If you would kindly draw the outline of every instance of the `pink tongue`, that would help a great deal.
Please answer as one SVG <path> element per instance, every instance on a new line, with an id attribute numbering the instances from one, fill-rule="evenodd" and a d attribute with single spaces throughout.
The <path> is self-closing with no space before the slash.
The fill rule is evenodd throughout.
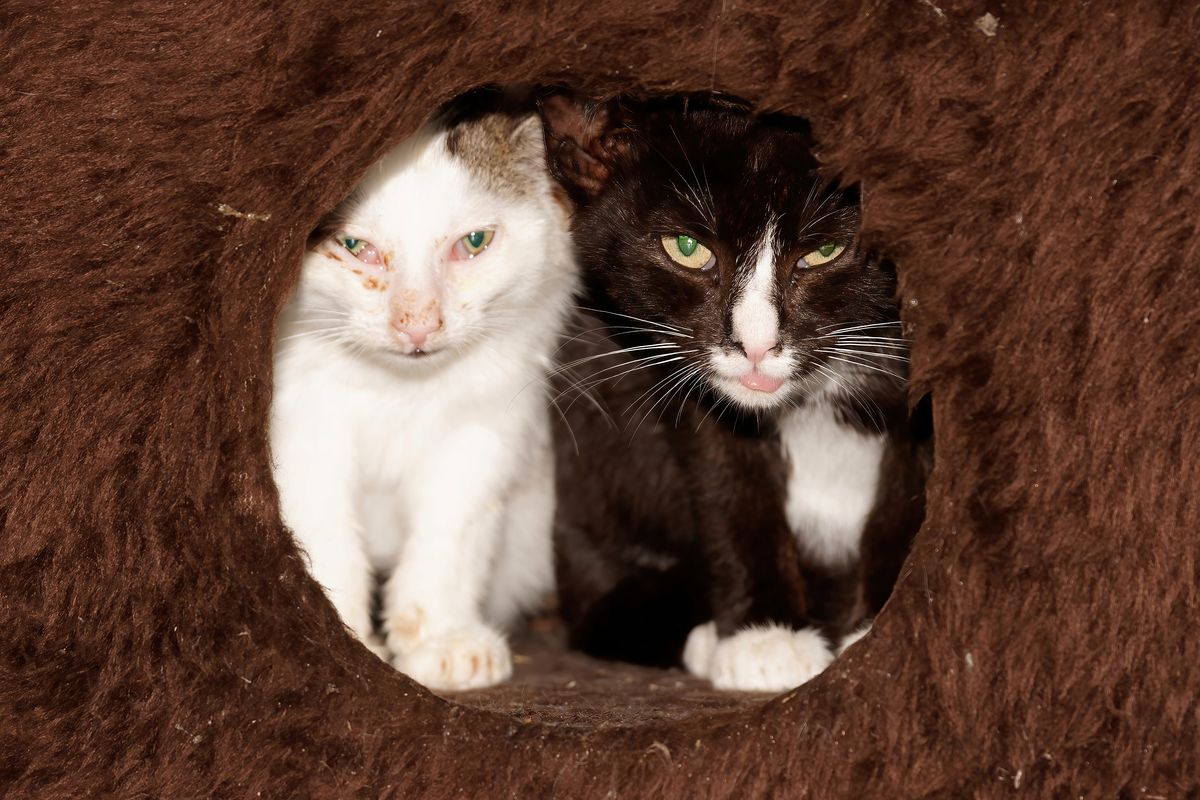
<path id="1" fill-rule="evenodd" d="M 782 384 L 784 380 L 767 376 L 755 370 L 741 377 L 740 381 L 743 386 L 752 390 L 770 393 L 776 391 Z"/>

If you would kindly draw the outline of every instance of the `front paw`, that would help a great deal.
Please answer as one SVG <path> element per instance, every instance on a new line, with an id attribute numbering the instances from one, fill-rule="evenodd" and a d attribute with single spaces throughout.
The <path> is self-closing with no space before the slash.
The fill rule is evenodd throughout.
<path id="1" fill-rule="evenodd" d="M 429 689 L 450 691 L 474 689 L 492 686 L 509 678 L 512 673 L 512 659 L 509 647 L 502 635 L 482 624 L 429 635 L 405 651 L 396 653 L 392 665 Z"/>
<path id="2" fill-rule="evenodd" d="M 870 620 L 861 625 L 856 630 L 842 638 L 837 650 L 837 656 L 840 657 L 848 648 L 866 635 L 871 630 L 872 624 Z"/>
<path id="3" fill-rule="evenodd" d="M 691 673 L 699 677 L 710 677 L 712 658 L 716 648 L 718 640 L 715 622 L 711 621 L 697 626 L 690 632 L 685 645 L 682 658 L 685 668 Z"/>
<path id="4" fill-rule="evenodd" d="M 795 630 L 775 624 L 745 629 L 727 638 L 718 640 L 713 647 L 706 674 L 717 689 L 780 692 L 799 686 L 816 676 L 832 662 L 833 655 L 828 644 L 820 634 L 811 629 Z"/>

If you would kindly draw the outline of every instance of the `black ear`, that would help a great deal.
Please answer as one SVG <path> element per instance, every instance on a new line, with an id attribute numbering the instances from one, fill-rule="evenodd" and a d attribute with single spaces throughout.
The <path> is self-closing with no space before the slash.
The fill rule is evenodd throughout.
<path id="1" fill-rule="evenodd" d="M 581 102 L 567 93 L 559 92 L 539 98 L 539 108 L 545 124 L 547 144 L 547 159 L 552 173 L 574 195 L 577 202 L 583 202 L 600 194 L 606 186 L 617 161 L 629 151 L 631 138 L 621 118 L 617 101 L 602 104 Z"/>

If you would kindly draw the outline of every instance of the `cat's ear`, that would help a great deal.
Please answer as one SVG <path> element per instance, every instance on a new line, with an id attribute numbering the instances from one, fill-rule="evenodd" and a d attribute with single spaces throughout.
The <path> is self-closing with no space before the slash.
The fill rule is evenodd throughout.
<path id="1" fill-rule="evenodd" d="M 545 174 L 545 135 L 541 118 L 536 113 L 511 119 L 507 134 L 508 146 L 517 158 L 517 162 L 534 174 Z"/>
<path id="2" fill-rule="evenodd" d="M 574 193 L 590 198 L 598 195 L 606 186 L 613 167 L 629 150 L 629 139 L 621 121 L 616 101 L 603 104 L 581 102 L 564 92 L 540 98 L 539 107 L 545 123 L 548 161 L 553 174 Z"/>

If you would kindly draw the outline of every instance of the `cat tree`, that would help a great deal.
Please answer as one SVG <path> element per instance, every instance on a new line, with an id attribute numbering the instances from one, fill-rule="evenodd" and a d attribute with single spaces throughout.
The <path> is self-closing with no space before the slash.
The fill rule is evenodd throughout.
<path id="1" fill-rule="evenodd" d="M 0 222 L 3 461 L 0 474 L 0 785 L 11 797 L 650 797 L 1183 796 L 1198 790 L 1200 474 L 1193 451 L 1200 440 L 1198 241 L 1200 151 L 1196 12 L 1169 19 L 1159 4 L 997 5 L 939 0 L 854 7 L 838 2 L 491 3 L 346 3 L 312 0 L 280 7 L 221 1 L 140 9 L 10 4 L 0 15 Z M 638 718 L 619 697 L 556 717 L 492 713 L 435 698 L 376 660 L 344 633 L 281 526 L 265 441 L 273 320 L 297 272 L 306 234 L 376 157 L 450 97 L 479 84 L 562 83 L 591 94 L 719 89 L 812 121 L 829 171 L 864 185 L 866 236 L 899 264 L 917 391 L 932 393 L 938 442 L 926 522 L 893 597 L 870 635 L 813 683 L 773 700 Z"/>

